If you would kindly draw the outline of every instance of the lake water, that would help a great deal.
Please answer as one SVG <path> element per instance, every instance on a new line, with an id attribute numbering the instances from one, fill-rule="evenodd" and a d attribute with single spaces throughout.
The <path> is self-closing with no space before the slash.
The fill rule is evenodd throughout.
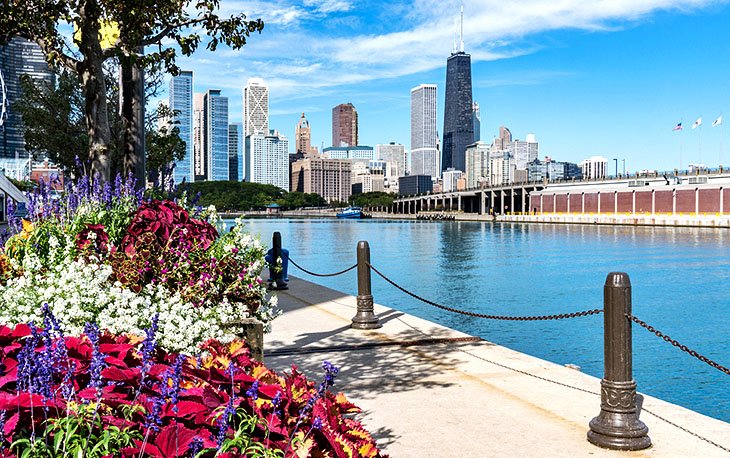
<path id="1" fill-rule="evenodd" d="M 499 315 L 539 315 L 563 313 L 603 307 L 603 284 L 609 271 L 624 271 L 630 275 L 633 292 L 633 313 L 666 334 L 724 366 L 730 366 L 730 231 L 695 228 L 646 228 L 599 226 L 458 222 L 395 221 L 385 220 L 342 221 L 330 219 L 254 219 L 247 221 L 250 232 L 260 234 L 263 242 L 270 246 L 273 231 L 279 231 L 292 259 L 307 269 L 322 273 L 339 271 L 355 263 L 356 243 L 366 239 L 371 247 L 371 264 L 402 286 L 434 302 L 466 310 Z M 509 322 L 478 319 L 439 310 L 403 294 L 373 273 L 373 295 L 376 302 L 559 364 L 578 364 L 583 372 L 599 377 L 603 377 L 603 315 L 556 321 Z M 641 391 L 730 423 L 730 376 L 694 359 L 641 328 L 634 326 L 634 376 Z M 314 278 L 290 265 L 289 273 L 356 296 L 356 271 L 332 278 Z"/>

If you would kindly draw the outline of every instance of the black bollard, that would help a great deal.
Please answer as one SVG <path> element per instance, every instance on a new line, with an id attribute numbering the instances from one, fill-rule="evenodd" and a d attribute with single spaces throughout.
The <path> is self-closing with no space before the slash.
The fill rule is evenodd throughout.
<path id="1" fill-rule="evenodd" d="M 601 381 L 601 412 L 589 422 L 590 430 L 587 434 L 588 441 L 600 447 L 617 450 L 641 450 L 651 446 L 651 440 L 648 435 L 648 427 L 638 419 L 640 412 L 637 403 L 636 383 L 632 375 L 632 336 L 630 315 L 631 311 L 631 284 L 627 273 L 613 272 L 608 274 L 604 288 L 604 377 Z"/>
<path id="2" fill-rule="evenodd" d="M 352 319 L 351 327 L 355 329 L 374 329 L 382 327 L 374 313 L 373 298 L 371 291 L 370 252 L 368 241 L 359 241 L 357 247 L 358 294 L 357 299 L 357 313 Z"/>
<path id="3" fill-rule="evenodd" d="M 285 290 L 289 288 L 284 273 L 284 265 L 288 260 L 282 259 L 282 245 L 280 232 L 274 232 L 272 243 L 272 260 L 269 266 L 270 272 L 269 289 L 278 290 Z M 279 259 L 283 260 L 279 266 Z"/>

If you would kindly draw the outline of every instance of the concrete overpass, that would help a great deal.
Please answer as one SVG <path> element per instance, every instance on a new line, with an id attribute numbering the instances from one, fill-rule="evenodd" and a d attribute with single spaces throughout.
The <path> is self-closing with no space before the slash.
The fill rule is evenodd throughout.
<path id="1" fill-rule="evenodd" d="M 459 211 L 467 213 L 484 214 L 496 214 L 512 212 L 529 212 L 529 193 L 545 189 L 546 183 L 539 182 L 496 186 L 482 189 L 476 189 L 400 197 L 394 201 L 392 207 L 378 210 L 401 214 L 413 214 L 431 211 Z"/>

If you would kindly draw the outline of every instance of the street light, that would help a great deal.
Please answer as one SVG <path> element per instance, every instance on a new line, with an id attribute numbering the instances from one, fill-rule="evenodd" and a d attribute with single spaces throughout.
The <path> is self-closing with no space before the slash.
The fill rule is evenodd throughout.
<path id="1" fill-rule="evenodd" d="M 613 159 L 615 163 L 615 173 L 614 178 L 617 178 L 618 176 L 617 169 L 618 171 L 617 166 L 618 159 L 616 158 Z"/>
<path id="2" fill-rule="evenodd" d="M 625 159 L 622 159 L 623 176 L 627 175 L 626 174 L 625 161 Z"/>

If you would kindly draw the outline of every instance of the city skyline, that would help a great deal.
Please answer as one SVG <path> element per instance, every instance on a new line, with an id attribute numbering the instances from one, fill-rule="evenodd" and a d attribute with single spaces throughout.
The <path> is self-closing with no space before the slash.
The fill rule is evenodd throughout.
<path id="1" fill-rule="evenodd" d="M 558 15 L 550 2 L 529 1 L 520 6 L 465 1 L 464 41 L 466 51 L 472 55 L 473 100 L 481 105 L 481 137 L 486 143 L 496 136 L 500 125 L 508 126 L 521 139 L 533 132 L 541 139 L 542 152 L 557 159 L 578 162 L 595 154 L 626 161 L 627 171 L 678 167 L 681 147 L 683 165 L 700 160 L 713 168 L 718 165 L 723 127 L 710 128 L 710 123 L 730 107 L 729 83 L 721 77 L 726 66 L 720 57 L 729 47 L 725 25 L 730 17 L 729 3 L 697 0 L 691 2 L 642 0 L 595 6 L 569 0 Z M 199 52 L 193 59 L 179 59 L 180 67 L 196 71 L 196 91 L 219 87 L 229 97 L 234 121 L 242 100 L 236 97 L 247 78 L 263 77 L 270 87 L 270 124 L 291 139 L 300 114 L 305 112 L 312 128 L 312 146 L 329 145 L 331 108 L 350 101 L 358 108 L 360 144 L 371 145 L 393 141 L 404 144 L 410 151 L 410 89 L 421 84 L 436 84 L 439 89 L 439 125 L 442 125 L 446 59 L 453 46 L 453 21 L 458 15 L 460 3 L 419 1 L 363 4 L 345 1 L 307 1 L 303 6 L 288 2 L 257 2 L 248 17 L 262 17 L 267 24 L 262 36 L 253 35 L 242 52 L 222 48 L 216 53 Z M 380 25 L 377 20 L 400 11 L 404 20 Z M 222 9 L 245 9 L 248 5 L 223 0 Z M 706 122 L 699 130 L 688 129 L 691 123 L 702 115 Z M 730 159 L 727 140 L 722 146 L 726 164 Z M 680 121 L 686 127 L 681 133 L 670 130 Z M 296 38 L 298 46 L 286 45 Z M 368 24 L 369 36 L 361 31 Z M 215 75 L 204 69 L 216 68 Z"/>

